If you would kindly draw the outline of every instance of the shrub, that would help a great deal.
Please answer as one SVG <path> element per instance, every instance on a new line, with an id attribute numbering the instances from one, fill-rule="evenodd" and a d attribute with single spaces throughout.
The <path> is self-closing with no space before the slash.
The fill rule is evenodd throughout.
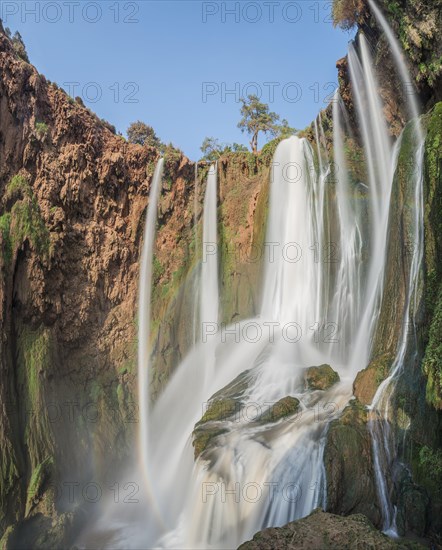
<path id="1" fill-rule="evenodd" d="M 442 482 L 442 452 L 439 448 L 437 451 L 433 451 L 430 447 L 424 446 L 419 450 L 419 461 L 424 470 L 426 475 L 440 487 L 440 485 Z"/>
<path id="2" fill-rule="evenodd" d="M 27 239 L 34 250 L 41 256 L 47 256 L 50 251 L 50 235 L 42 217 L 38 203 L 27 180 L 21 176 L 17 175 L 12 178 L 5 191 L 5 197 L 6 201 L 15 201 L 9 212 L 0 217 L 0 230 L 2 234 L 4 245 L 4 253 L 7 260 L 10 261 L 14 251 Z"/>
<path id="3" fill-rule="evenodd" d="M 48 127 L 46 123 L 42 122 L 36 122 L 35 125 L 36 135 L 37 133 L 38 137 L 42 137 L 47 134 L 48 130 Z"/>
<path id="4" fill-rule="evenodd" d="M 333 23 L 335 27 L 339 26 L 342 30 L 350 30 L 357 24 L 365 10 L 365 8 L 363 0 L 334 0 L 332 8 L 332 13 Z"/>
<path id="5" fill-rule="evenodd" d="M 19 175 L 15 175 L 6 187 L 4 197 L 6 201 L 13 200 L 23 199 L 32 195 L 32 190 L 28 182 L 24 177 Z"/>
<path id="6" fill-rule="evenodd" d="M 130 125 L 127 131 L 128 141 L 135 144 L 152 146 L 159 149 L 162 145 L 160 139 L 156 135 L 154 129 L 150 126 L 141 121 L 136 121 Z"/>

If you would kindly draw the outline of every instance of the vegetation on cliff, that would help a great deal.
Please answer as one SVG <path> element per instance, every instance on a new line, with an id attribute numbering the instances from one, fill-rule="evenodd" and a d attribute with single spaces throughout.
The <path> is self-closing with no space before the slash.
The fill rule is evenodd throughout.
<path id="1" fill-rule="evenodd" d="M 41 215 L 38 203 L 27 180 L 19 175 L 14 176 L 6 187 L 3 198 L 3 202 L 6 211 L 0 218 L 0 229 L 2 233 L 5 259 L 8 264 L 11 260 L 13 255 L 26 239 L 31 246 L 40 257 L 47 257 L 50 252 L 50 234 Z"/>

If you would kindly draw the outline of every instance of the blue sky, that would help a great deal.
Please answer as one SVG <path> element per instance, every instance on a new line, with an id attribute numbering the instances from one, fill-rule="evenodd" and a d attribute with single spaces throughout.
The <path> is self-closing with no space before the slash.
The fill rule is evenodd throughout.
<path id="1" fill-rule="evenodd" d="M 72 94 L 82 96 L 85 104 L 124 133 L 131 121 L 140 119 L 153 126 L 162 141 L 172 142 L 193 159 L 201 157 L 199 148 L 205 136 L 215 136 L 223 142 L 249 143 L 237 127 L 240 106 L 239 97 L 247 93 L 256 93 L 295 128 L 303 128 L 314 118 L 336 86 L 336 60 L 345 55 L 350 35 L 332 27 L 329 16 L 331 3 L 320 0 L 240 2 L 234 1 L 114 1 L 12 1 L 2 0 L 0 4 L 0 16 L 13 31 L 19 30 L 24 38 L 30 59 L 37 69 Z"/>

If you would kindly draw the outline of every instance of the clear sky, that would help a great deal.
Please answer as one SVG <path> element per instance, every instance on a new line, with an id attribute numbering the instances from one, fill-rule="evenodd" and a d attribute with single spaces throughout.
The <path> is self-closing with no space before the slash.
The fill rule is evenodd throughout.
<path id="1" fill-rule="evenodd" d="M 334 28 L 330 20 L 331 2 L 319 0 L 277 1 L 152 1 L 99 0 L 15 1 L 1 0 L 0 14 L 5 26 L 21 31 L 31 61 L 37 69 L 72 95 L 82 97 L 86 105 L 124 134 L 130 122 L 140 119 L 152 125 L 163 142 L 172 142 L 193 159 L 201 157 L 199 148 L 205 136 L 215 136 L 223 142 L 248 143 L 247 137 L 238 130 L 240 96 L 255 92 L 294 127 L 302 129 L 313 119 L 335 89 L 337 80 L 336 60 L 345 55 L 350 35 Z"/>

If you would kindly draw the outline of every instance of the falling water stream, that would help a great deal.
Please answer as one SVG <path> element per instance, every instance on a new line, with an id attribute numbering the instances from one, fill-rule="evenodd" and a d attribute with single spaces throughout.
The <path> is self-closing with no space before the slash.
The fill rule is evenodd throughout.
<path id="1" fill-rule="evenodd" d="M 368 43 L 362 34 L 357 45 L 349 45 L 349 67 L 366 168 L 366 180 L 357 182 L 348 165 L 346 152 L 348 131 L 346 107 L 337 92 L 333 100 L 333 148 L 328 150 L 321 116 L 314 123 L 314 143 L 293 136 L 277 146 L 272 165 L 261 302 L 256 317 L 232 324 L 227 330 L 214 330 L 219 320 L 219 260 L 217 234 L 217 166 L 209 168 L 203 210 L 202 261 L 197 293 L 200 331 L 195 331 L 194 345 L 174 373 L 150 411 L 148 386 L 150 302 L 154 233 L 162 166 L 159 161 L 152 185 L 141 264 L 140 293 L 139 380 L 140 405 L 140 455 L 149 503 L 140 535 L 132 546 L 167 548 L 234 548 L 266 526 L 278 526 L 306 515 L 319 505 L 325 507 L 327 498 L 323 457 L 329 422 L 338 417 L 351 398 L 353 379 L 369 362 L 384 289 L 391 193 L 401 141 L 393 142 L 388 133 Z M 379 388 L 371 406 L 373 419 L 370 423 L 377 484 L 385 531 L 394 532 L 394 517 L 384 470 L 394 459 L 388 425 L 390 397 L 402 368 L 409 341 L 404 329 L 392 371 Z M 404 320 L 410 319 L 422 256 L 422 133 L 416 118 L 415 224 L 414 229 L 419 250 L 411 262 Z M 235 413 L 214 421 L 218 433 L 195 461 L 192 434 L 213 396 L 233 396 L 238 406 Z M 339 374 L 340 382 L 325 390 L 310 389 L 306 383 L 305 368 L 329 363 Z M 300 400 L 297 412 L 275 422 L 260 418 L 274 404 L 287 396 Z M 396 42 L 378 9 L 371 6 L 390 43 L 398 73 L 404 83 L 409 77 Z M 411 119 L 418 115 L 416 99 L 409 95 Z M 124 547 L 132 547 L 128 537 L 124 538 Z M 112 547 L 119 547 L 118 539 L 113 539 Z"/>
<path id="2" fill-rule="evenodd" d="M 413 355 L 417 352 L 417 343 L 415 321 L 414 317 L 417 310 L 418 290 L 422 274 L 421 270 L 423 253 L 423 182 L 424 134 L 420 123 L 417 97 L 399 45 L 385 18 L 373 1 L 369 0 L 370 7 L 384 33 L 390 47 L 397 68 L 412 122 L 414 137 L 414 166 L 412 187 L 414 191 L 414 217 L 412 225 L 412 242 L 415 247 L 409 269 L 409 279 L 403 316 L 403 324 L 398 349 L 389 375 L 380 385 L 372 401 L 369 427 L 372 437 L 375 472 L 378 491 L 382 511 L 384 532 L 397 537 L 396 511 L 391 501 L 391 492 L 388 487 L 387 478 L 391 473 L 395 458 L 395 446 L 394 435 L 390 427 L 391 400 L 397 383 L 403 371 L 410 344 L 414 346 Z"/>

